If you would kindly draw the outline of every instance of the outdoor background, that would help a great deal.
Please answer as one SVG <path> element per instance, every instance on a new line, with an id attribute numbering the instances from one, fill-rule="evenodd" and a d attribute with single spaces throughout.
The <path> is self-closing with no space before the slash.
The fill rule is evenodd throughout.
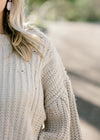
<path id="1" fill-rule="evenodd" d="M 30 24 L 37 26 L 39 28 L 50 37 L 52 41 L 57 49 L 61 57 L 65 67 L 69 75 L 72 82 L 73 89 L 76 96 L 76 101 L 80 118 L 80 119 L 82 130 L 83 139 L 86 140 L 100 140 L 100 0 L 26 0 L 25 3 L 25 19 L 23 20 L 30 22 Z"/>

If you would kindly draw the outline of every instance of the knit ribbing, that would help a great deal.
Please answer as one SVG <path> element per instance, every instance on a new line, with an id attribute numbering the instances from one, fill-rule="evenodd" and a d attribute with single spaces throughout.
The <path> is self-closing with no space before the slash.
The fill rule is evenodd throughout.
<path id="1" fill-rule="evenodd" d="M 47 36 L 42 33 L 38 29 L 34 30 L 34 34 L 38 35 L 44 45 L 42 49 L 42 52 L 44 56 L 44 59 L 41 59 L 40 55 L 36 52 L 33 52 L 32 58 L 29 63 L 25 61 L 14 52 L 10 57 L 6 58 L 12 52 L 12 47 L 10 41 L 6 35 L 0 35 L 0 140 L 82 140 L 78 113 L 76 108 L 75 97 L 71 85 L 71 83 L 61 59 L 56 49 Z M 45 124 L 45 129 L 41 129 L 43 124 Z"/>

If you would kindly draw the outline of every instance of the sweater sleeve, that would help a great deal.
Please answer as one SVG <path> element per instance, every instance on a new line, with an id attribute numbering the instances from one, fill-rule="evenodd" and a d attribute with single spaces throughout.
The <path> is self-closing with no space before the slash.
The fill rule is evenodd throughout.
<path id="1" fill-rule="evenodd" d="M 49 49 L 50 54 L 47 53 L 45 58 L 45 62 L 46 62 L 42 70 L 42 72 L 41 77 L 43 86 L 44 94 L 44 105 L 46 114 L 45 127 L 44 129 L 40 129 L 38 140 L 82 140 L 81 131 L 79 119 L 77 108 L 75 100 L 75 96 L 72 89 L 71 81 L 63 64 L 61 58 L 54 45 L 52 43 Z"/>

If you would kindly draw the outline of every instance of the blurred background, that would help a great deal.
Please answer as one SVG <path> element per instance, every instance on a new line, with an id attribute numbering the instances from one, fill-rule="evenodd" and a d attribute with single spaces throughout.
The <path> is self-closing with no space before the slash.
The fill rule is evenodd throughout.
<path id="1" fill-rule="evenodd" d="M 25 22 L 30 22 L 30 24 L 34 25 L 41 29 L 41 31 L 42 31 L 49 36 L 57 49 L 61 57 L 67 72 L 70 77 L 75 95 L 76 97 L 76 101 L 80 118 L 80 123 L 81 123 L 83 139 L 86 140 L 100 140 L 100 0 L 26 0 L 25 3 Z"/>

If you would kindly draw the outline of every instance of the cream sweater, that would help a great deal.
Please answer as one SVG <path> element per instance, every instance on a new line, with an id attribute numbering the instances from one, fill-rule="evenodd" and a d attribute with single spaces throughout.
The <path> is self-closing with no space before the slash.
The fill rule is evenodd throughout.
<path id="1" fill-rule="evenodd" d="M 45 45 L 41 49 L 45 59 L 41 59 L 41 58 L 38 52 L 33 52 L 32 58 L 29 63 L 25 61 L 15 53 L 8 57 L 11 52 L 12 48 L 11 43 L 7 36 L 3 34 L 0 34 L 0 140 L 82 140 L 80 125 L 79 118 L 75 101 L 75 96 L 72 89 L 70 80 L 68 76 L 59 54 L 54 46 L 48 37 L 43 33 L 35 28 L 34 33 L 40 37 L 42 42 Z"/>

